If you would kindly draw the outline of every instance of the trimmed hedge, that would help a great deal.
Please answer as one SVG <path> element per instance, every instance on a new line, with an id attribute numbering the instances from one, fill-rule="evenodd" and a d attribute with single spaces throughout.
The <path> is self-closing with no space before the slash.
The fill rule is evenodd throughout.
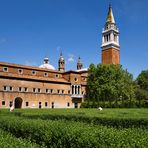
<path id="1" fill-rule="evenodd" d="M 140 128 L 148 129 L 148 118 L 145 117 L 148 115 L 148 113 L 146 109 L 145 109 L 140 113 L 141 110 L 133 110 L 133 109 L 129 111 L 121 109 L 121 111 L 116 109 L 111 109 L 113 110 L 107 109 L 100 112 L 99 110 L 95 109 L 83 109 L 79 111 L 75 110 L 66 110 L 68 112 L 64 112 L 65 110 L 38 110 L 30 112 L 29 111 L 21 112 L 18 111 L 14 112 L 14 115 L 29 119 L 33 119 L 52 120 L 57 120 L 74 121 L 86 123 L 90 124 L 97 125 L 109 126 L 117 128 L 137 128 L 141 127 Z M 112 113 L 109 112 L 113 111 L 112 112 Z"/>
<path id="2" fill-rule="evenodd" d="M 0 131 L 0 147 L 3 148 L 43 148 L 43 147 L 38 145 L 34 143 L 31 143 L 31 142 L 21 138 L 17 138 L 15 137 L 11 134 L 2 130 L 1 128 Z"/>
<path id="3" fill-rule="evenodd" d="M 126 100 L 120 101 L 122 100 L 118 101 L 111 101 L 113 102 L 107 101 L 92 102 L 88 102 L 86 101 L 82 103 L 81 104 L 81 108 L 98 108 L 100 106 L 104 108 L 140 108 L 142 107 L 147 108 L 148 106 L 148 100 L 141 99 L 140 101 L 138 100 Z"/>
<path id="4" fill-rule="evenodd" d="M 96 147 L 129 147 L 147 147 L 148 143 L 148 131 L 138 128 L 121 129 L 111 128 L 103 126 L 95 126 L 77 122 L 67 122 L 59 120 L 60 121 L 48 121 L 38 120 L 24 119 L 21 117 L 16 117 L 4 116 L 0 118 L 0 128 L 7 131 L 12 133 L 13 134 L 17 137 L 27 138 L 28 139 L 33 142 L 35 142 L 41 145 L 44 145 L 48 147 L 75 148 L 80 148 L 85 147 L 89 148 Z"/>

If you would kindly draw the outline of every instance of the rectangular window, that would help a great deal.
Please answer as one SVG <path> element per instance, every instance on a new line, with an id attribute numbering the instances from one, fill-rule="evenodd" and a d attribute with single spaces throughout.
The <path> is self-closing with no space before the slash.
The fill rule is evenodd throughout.
<path id="1" fill-rule="evenodd" d="M 3 86 L 3 90 L 6 91 L 7 91 L 7 86 Z"/>
<path id="2" fill-rule="evenodd" d="M 29 105 L 29 102 L 26 102 L 26 107 L 30 106 Z"/>
<path id="3" fill-rule="evenodd" d="M 13 87 L 11 86 L 9 86 L 9 90 L 12 91 L 13 91 Z"/>
<path id="4" fill-rule="evenodd" d="M 4 106 L 5 105 L 5 101 L 2 101 L 2 105 Z"/>
<path id="5" fill-rule="evenodd" d="M 57 93 L 60 94 L 60 90 L 57 90 Z"/>
<path id="6" fill-rule="evenodd" d="M 34 94 L 36 91 L 36 89 L 34 87 L 33 90 Z"/>
<path id="7" fill-rule="evenodd" d="M 46 93 L 49 93 L 49 89 L 46 89 Z"/>
<path id="8" fill-rule="evenodd" d="M 27 92 L 28 90 L 28 88 L 26 87 L 24 87 L 24 91 Z"/>
<path id="9" fill-rule="evenodd" d="M 13 103 L 11 100 L 9 103 L 9 107 L 10 107 L 14 104 Z"/>
<path id="10" fill-rule="evenodd" d="M 3 67 L 3 72 L 8 72 L 8 67 Z"/>
<path id="11" fill-rule="evenodd" d="M 62 90 L 62 94 L 64 94 L 64 90 Z"/>
<path id="12" fill-rule="evenodd" d="M 67 107 L 71 106 L 70 105 L 69 101 L 67 104 Z"/>
<path id="13" fill-rule="evenodd" d="M 70 94 L 70 90 L 68 90 L 68 94 Z"/>
<path id="14" fill-rule="evenodd" d="M 52 102 L 52 108 L 54 108 L 54 102 Z"/>
<path id="15" fill-rule="evenodd" d="M 42 92 L 41 91 L 40 87 L 39 89 L 38 87 L 38 93 Z"/>
<path id="16" fill-rule="evenodd" d="M 42 104 L 43 103 L 39 102 L 39 108 L 42 108 Z"/>
<path id="17" fill-rule="evenodd" d="M 45 101 L 45 107 L 49 106 L 48 105 L 47 101 L 46 103 Z"/>
<path id="18" fill-rule="evenodd" d="M 21 86 L 20 88 L 19 86 L 18 91 L 21 92 L 22 90 Z"/>
<path id="19" fill-rule="evenodd" d="M 53 93 L 53 89 L 51 89 L 50 92 Z"/>

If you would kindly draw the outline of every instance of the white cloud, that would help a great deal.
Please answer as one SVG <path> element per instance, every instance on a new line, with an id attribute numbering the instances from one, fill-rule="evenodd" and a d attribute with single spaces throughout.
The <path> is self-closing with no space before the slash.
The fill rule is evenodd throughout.
<path id="1" fill-rule="evenodd" d="M 33 61 L 25 61 L 25 65 L 28 66 L 37 66 L 37 63 Z"/>
<path id="2" fill-rule="evenodd" d="M 69 54 L 68 57 L 68 61 L 67 59 L 68 63 L 72 63 L 76 60 L 74 60 L 74 55 L 73 54 Z"/>

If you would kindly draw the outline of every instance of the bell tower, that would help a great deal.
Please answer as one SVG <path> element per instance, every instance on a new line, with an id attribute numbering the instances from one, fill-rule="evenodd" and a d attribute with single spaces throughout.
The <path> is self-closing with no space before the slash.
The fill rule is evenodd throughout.
<path id="1" fill-rule="evenodd" d="M 61 52 L 60 57 L 58 63 L 59 67 L 59 71 L 64 72 L 65 70 L 65 61 L 62 55 L 62 54 Z"/>
<path id="2" fill-rule="evenodd" d="M 78 59 L 77 66 L 77 70 L 79 70 L 83 68 L 83 65 L 81 61 L 81 60 L 80 56 Z"/>
<path id="3" fill-rule="evenodd" d="M 120 53 L 119 36 L 119 32 L 115 22 L 112 9 L 111 5 L 109 5 L 109 8 L 107 17 L 105 25 L 102 32 L 102 46 L 101 44 L 102 52 L 102 64 L 120 64 Z"/>

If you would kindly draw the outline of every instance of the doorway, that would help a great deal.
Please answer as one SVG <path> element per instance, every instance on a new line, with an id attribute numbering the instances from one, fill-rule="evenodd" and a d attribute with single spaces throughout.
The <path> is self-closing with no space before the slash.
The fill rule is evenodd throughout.
<path id="1" fill-rule="evenodd" d="M 78 103 L 76 101 L 74 104 L 74 108 L 78 108 Z"/>
<path id="2" fill-rule="evenodd" d="M 18 97 L 17 97 L 14 102 L 14 107 L 17 108 L 22 108 L 22 102 L 23 102 L 22 98 Z"/>

